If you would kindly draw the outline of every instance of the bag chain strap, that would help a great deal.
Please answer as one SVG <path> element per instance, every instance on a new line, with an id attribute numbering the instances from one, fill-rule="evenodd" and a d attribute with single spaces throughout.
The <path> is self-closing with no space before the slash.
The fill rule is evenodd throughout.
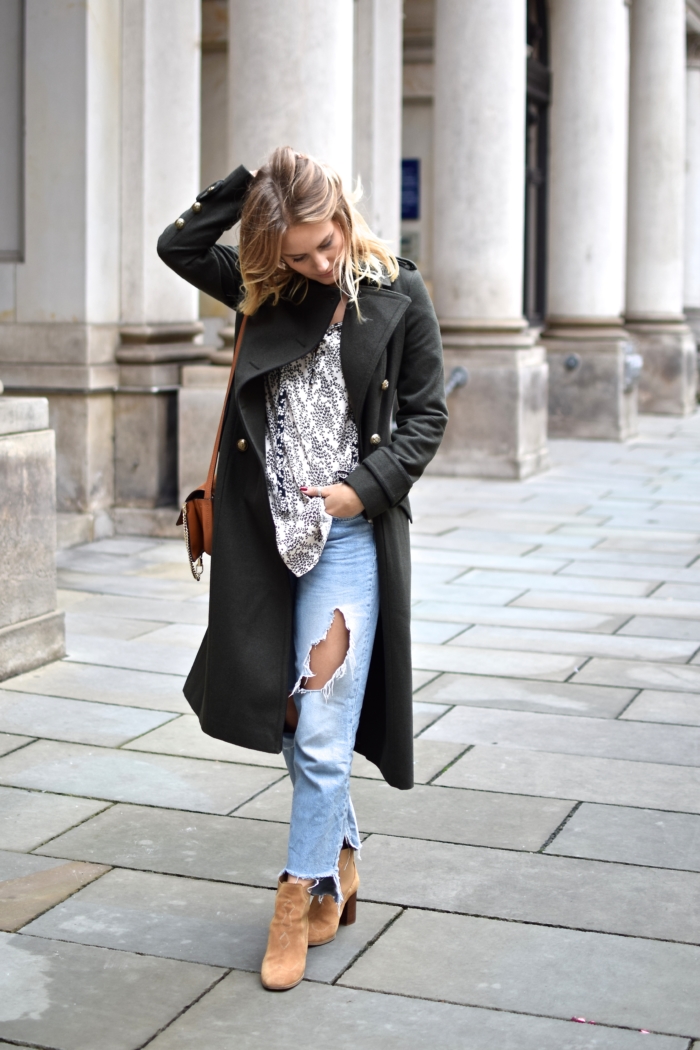
<path id="1" fill-rule="evenodd" d="M 185 503 L 182 508 L 184 535 L 185 543 L 191 570 L 194 579 L 198 582 L 201 580 L 203 569 L 203 563 L 201 554 L 195 563 L 192 556 L 187 517 L 187 504 Z"/>

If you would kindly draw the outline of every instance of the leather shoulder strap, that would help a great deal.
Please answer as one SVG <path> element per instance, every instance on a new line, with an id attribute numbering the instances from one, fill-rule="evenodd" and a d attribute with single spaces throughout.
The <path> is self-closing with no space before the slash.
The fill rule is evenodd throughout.
<path id="1" fill-rule="evenodd" d="M 244 314 L 240 327 L 237 339 L 225 397 L 223 403 L 222 410 L 204 490 L 204 499 L 211 499 L 214 483 L 216 469 L 222 435 L 225 416 L 229 398 L 232 388 L 236 366 L 248 317 Z"/>

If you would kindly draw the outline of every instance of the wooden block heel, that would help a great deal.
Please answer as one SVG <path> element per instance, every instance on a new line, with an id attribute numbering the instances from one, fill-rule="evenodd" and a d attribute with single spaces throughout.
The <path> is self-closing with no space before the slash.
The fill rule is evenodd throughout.
<path id="1" fill-rule="evenodd" d="M 357 894 L 356 891 L 346 900 L 340 920 L 340 925 L 348 926 L 354 924 L 356 920 Z"/>

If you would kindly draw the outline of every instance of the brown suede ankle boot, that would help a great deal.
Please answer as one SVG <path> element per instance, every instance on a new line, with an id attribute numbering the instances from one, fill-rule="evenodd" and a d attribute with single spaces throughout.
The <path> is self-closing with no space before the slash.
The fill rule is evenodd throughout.
<path id="1" fill-rule="evenodd" d="M 335 938 L 339 925 L 350 925 L 355 922 L 356 912 L 356 896 L 360 881 L 355 863 L 354 850 L 350 848 L 341 850 L 339 862 L 339 874 L 341 889 L 343 896 L 342 913 L 332 896 L 326 895 L 321 899 L 316 896 L 312 896 L 308 923 L 308 945 L 317 946 L 330 942 Z"/>
<path id="2" fill-rule="evenodd" d="M 261 982 L 266 989 L 276 991 L 288 990 L 300 983 L 304 976 L 308 941 L 308 919 L 311 900 L 308 887 L 300 883 L 290 883 L 285 873 L 279 880 L 274 915 L 270 925 L 267 948 L 261 971 Z"/>

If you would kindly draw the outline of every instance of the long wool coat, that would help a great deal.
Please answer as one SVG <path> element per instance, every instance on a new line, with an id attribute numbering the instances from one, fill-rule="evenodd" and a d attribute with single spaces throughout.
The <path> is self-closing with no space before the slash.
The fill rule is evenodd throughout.
<path id="1" fill-rule="evenodd" d="M 321 341 L 339 302 L 339 289 L 311 281 L 303 298 L 266 304 L 248 319 L 223 433 L 217 477 L 208 629 L 183 691 L 208 735 L 247 747 L 277 754 L 281 749 L 286 706 L 293 609 L 288 571 L 278 554 L 265 480 L 265 373 L 305 355 Z M 404 789 L 413 785 L 410 607 L 409 490 L 438 449 L 447 420 L 440 332 L 430 299 L 414 264 L 401 260 L 398 278 L 379 287 L 363 283 L 359 299 L 362 321 L 351 305 L 345 312 L 341 341 L 342 368 L 359 436 L 360 464 L 347 480 L 363 502 L 366 516 L 373 521 L 378 559 L 380 614 L 355 749 L 376 764 L 389 784 Z M 235 310 L 242 294 L 237 249 L 216 244 L 223 232 L 238 221 L 251 174 L 241 167 L 200 194 L 196 204 L 160 235 L 158 254 L 178 275 Z M 398 402 L 395 431 L 391 430 L 394 399 Z"/>

